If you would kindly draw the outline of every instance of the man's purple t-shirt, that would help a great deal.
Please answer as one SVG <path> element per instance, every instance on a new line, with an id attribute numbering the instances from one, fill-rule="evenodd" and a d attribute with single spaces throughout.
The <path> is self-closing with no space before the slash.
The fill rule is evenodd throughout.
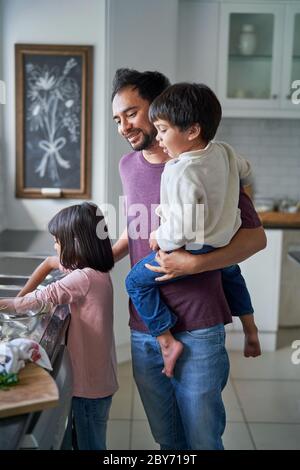
<path id="1" fill-rule="evenodd" d="M 151 218 L 155 219 L 154 211 L 160 200 L 160 180 L 165 164 L 151 164 L 143 157 L 142 152 L 133 152 L 122 157 L 119 167 L 123 188 L 124 196 L 126 196 L 127 210 L 132 210 L 127 215 L 127 224 L 129 228 L 129 251 L 131 266 L 150 253 L 148 238 L 151 232 L 158 227 L 158 218 L 155 225 L 151 227 Z M 161 296 L 176 315 L 178 320 L 172 331 L 177 332 L 209 327 L 222 323 L 226 324 L 232 321 L 230 311 L 223 290 L 220 271 L 216 270 L 190 276 L 184 279 L 160 287 Z M 261 225 L 260 221 L 249 198 L 241 191 L 239 205 L 241 212 L 242 228 L 255 228 Z M 131 329 L 142 331 L 148 330 L 130 301 L 130 316 L 129 325 Z M 141 209 L 140 215 L 136 204 L 143 204 L 147 210 L 148 225 L 140 227 L 137 221 L 146 209 Z M 137 232 L 142 231 L 146 232 L 146 237 L 134 239 L 130 237 L 134 226 Z"/>

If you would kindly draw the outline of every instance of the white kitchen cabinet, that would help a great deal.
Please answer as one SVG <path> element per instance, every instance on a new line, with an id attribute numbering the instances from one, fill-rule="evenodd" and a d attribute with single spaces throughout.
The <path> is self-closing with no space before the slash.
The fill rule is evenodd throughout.
<path id="1" fill-rule="evenodd" d="M 299 2 L 274 2 L 257 3 L 231 2 L 222 3 L 220 7 L 220 27 L 218 59 L 218 79 L 217 92 L 223 106 L 224 116 L 235 117 L 277 117 L 300 118 L 300 104 L 292 103 L 291 95 L 298 90 L 292 88 L 293 81 L 300 80 L 300 7 Z"/>
<path id="2" fill-rule="evenodd" d="M 259 329 L 262 346 L 264 350 L 275 350 L 279 319 L 280 294 L 281 276 L 281 267 L 283 230 L 266 230 L 267 240 L 267 247 L 252 257 L 240 264 L 241 269 L 250 293 L 255 313 L 255 319 Z M 233 326 L 228 328 L 228 347 L 234 349 L 242 349 L 244 335 L 243 334 L 240 320 L 234 316 Z"/>
<path id="3" fill-rule="evenodd" d="M 286 7 L 285 26 L 285 31 L 289 31 L 289 32 L 284 43 L 283 58 L 282 81 L 280 99 L 281 97 L 281 108 L 295 111 L 297 106 L 300 112 L 300 104 L 294 104 L 291 99 L 291 94 L 295 92 L 296 86 L 292 90 L 290 85 L 298 81 L 297 88 L 300 86 L 300 4 L 297 5 Z M 299 90 L 297 94 L 296 99 L 299 99 L 300 95 Z"/>
<path id="4" fill-rule="evenodd" d="M 281 288 L 279 314 L 279 323 L 280 327 L 296 328 L 300 327 L 300 266 L 289 254 L 291 252 L 300 252 L 300 230 L 292 229 L 283 231 L 282 256 L 281 279 Z"/>

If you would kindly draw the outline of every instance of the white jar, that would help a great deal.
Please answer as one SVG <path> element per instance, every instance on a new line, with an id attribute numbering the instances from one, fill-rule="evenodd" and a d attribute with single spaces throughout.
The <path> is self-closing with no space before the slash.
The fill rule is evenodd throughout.
<path id="1" fill-rule="evenodd" d="M 242 26 L 242 30 L 239 39 L 239 49 L 241 54 L 244 55 L 251 55 L 255 52 L 256 46 L 256 35 L 254 30 L 254 26 L 250 24 L 245 24 Z"/>

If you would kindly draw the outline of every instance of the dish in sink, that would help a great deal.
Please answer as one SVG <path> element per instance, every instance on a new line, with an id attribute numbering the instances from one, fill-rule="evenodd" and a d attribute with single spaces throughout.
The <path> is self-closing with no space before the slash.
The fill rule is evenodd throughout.
<path id="1" fill-rule="evenodd" d="M 10 312 L 1 310 L 0 306 L 0 341 L 10 340 L 19 337 L 26 337 L 34 331 L 38 324 L 42 316 L 46 315 L 50 310 L 50 308 L 45 308 L 44 305 L 37 312 L 29 311 L 21 313 Z"/>

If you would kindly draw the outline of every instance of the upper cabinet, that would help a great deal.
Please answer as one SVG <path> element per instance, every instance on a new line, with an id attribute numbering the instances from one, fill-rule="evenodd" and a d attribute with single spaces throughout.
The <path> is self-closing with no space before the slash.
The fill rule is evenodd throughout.
<path id="1" fill-rule="evenodd" d="M 224 3 L 220 5 L 220 28 L 218 58 L 218 72 L 217 93 L 222 103 L 225 116 L 248 117 L 277 117 L 300 118 L 300 105 L 292 102 L 293 92 L 298 91 L 292 88 L 293 81 L 300 80 L 300 4 L 293 2 L 280 3 L 276 2 L 262 3 L 246 3 Z"/>
<path id="2" fill-rule="evenodd" d="M 291 32 L 287 35 L 283 52 L 284 61 L 283 66 L 283 74 L 281 94 L 282 106 L 288 107 L 294 110 L 296 106 L 292 103 L 291 97 L 295 90 L 291 88 L 292 83 L 298 80 L 298 88 L 300 84 L 300 5 L 292 6 L 286 9 L 285 31 Z M 296 98 L 299 103 L 299 91 Z M 299 112 L 300 110 L 300 104 L 297 105 Z"/>

